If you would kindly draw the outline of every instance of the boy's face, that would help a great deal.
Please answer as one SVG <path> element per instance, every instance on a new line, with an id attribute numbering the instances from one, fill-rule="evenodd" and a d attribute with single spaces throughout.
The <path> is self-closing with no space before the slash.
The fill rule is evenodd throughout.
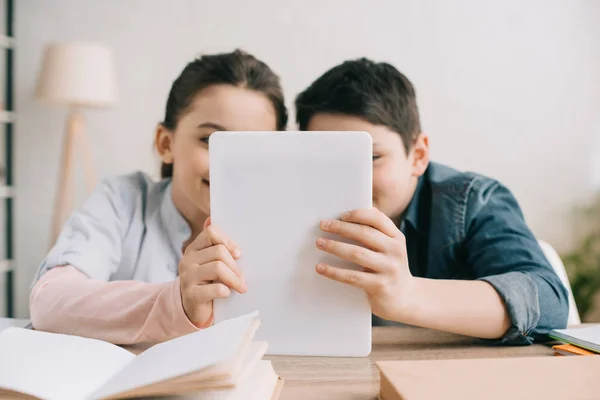
<path id="1" fill-rule="evenodd" d="M 307 131 L 366 131 L 372 136 L 373 146 L 373 205 L 390 218 L 394 219 L 403 214 L 412 199 L 418 179 L 425 171 L 429 162 L 428 137 L 422 133 L 417 139 L 407 156 L 401 135 L 384 126 L 372 124 L 358 117 L 340 114 L 319 113 L 313 116 L 308 124 Z"/>

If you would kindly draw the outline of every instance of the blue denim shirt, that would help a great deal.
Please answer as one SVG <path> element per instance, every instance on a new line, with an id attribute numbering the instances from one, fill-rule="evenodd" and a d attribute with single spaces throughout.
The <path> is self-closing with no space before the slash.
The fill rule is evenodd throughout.
<path id="1" fill-rule="evenodd" d="M 406 237 L 408 256 L 411 273 L 415 276 L 436 279 L 484 280 L 497 290 L 507 307 L 512 326 L 503 338 L 496 342 L 506 344 L 530 344 L 535 339 L 542 338 L 552 329 L 566 327 L 568 312 L 568 295 L 558 276 L 550 265 L 536 239 L 528 227 L 516 199 L 506 187 L 494 180 L 477 174 L 460 172 L 439 164 L 431 163 L 426 172 L 419 180 L 416 191 L 401 223 L 401 229 Z M 388 325 L 392 323 L 373 316 L 374 325 Z"/>

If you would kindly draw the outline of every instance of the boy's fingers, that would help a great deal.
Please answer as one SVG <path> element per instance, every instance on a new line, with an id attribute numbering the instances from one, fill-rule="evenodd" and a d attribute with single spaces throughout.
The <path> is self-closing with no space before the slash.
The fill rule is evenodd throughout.
<path id="1" fill-rule="evenodd" d="M 366 290 L 367 291 L 371 291 L 376 290 L 379 285 L 378 278 L 375 274 L 367 272 L 345 269 L 331 266 L 331 265 L 321 263 L 316 266 L 316 271 L 321 275 L 333 280 Z"/>
<path id="2" fill-rule="evenodd" d="M 336 220 L 323 220 L 320 225 L 323 231 L 335 234 L 340 236 L 360 243 L 373 250 L 380 251 L 386 250 L 389 245 L 390 238 L 386 235 L 371 226 Z"/>
<path id="3" fill-rule="evenodd" d="M 321 237 L 316 240 L 316 246 L 320 249 L 326 252 L 337 256 L 343 259 L 359 265 L 373 271 L 380 272 L 387 270 L 387 259 L 383 254 L 355 245 L 327 239 Z"/>
<path id="4" fill-rule="evenodd" d="M 380 231 L 390 237 L 396 238 L 401 232 L 395 225 L 386 215 L 374 208 L 370 209 L 364 209 L 352 210 L 341 215 L 341 220 L 348 222 L 370 226 Z"/>

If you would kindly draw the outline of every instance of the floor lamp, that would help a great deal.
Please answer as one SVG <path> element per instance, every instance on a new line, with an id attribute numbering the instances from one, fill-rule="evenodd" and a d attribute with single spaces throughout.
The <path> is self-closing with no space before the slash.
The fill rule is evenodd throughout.
<path id="1" fill-rule="evenodd" d="M 92 154 L 86 130 L 83 109 L 109 107 L 116 101 L 116 76 L 112 51 L 103 44 L 88 42 L 51 43 L 45 50 L 36 90 L 36 99 L 45 102 L 68 107 L 68 112 L 57 192 L 54 206 L 51 235 L 51 245 L 54 244 L 65 222 L 74 207 L 75 190 L 74 173 L 78 168 L 76 164 L 76 155 L 82 160 L 87 192 L 90 193 L 96 184 L 96 174 L 93 167 Z"/>

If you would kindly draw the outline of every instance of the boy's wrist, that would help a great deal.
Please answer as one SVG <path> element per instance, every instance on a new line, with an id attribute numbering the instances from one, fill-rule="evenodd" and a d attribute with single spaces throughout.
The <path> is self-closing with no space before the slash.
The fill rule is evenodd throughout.
<path id="1" fill-rule="evenodd" d="M 411 324 L 415 321 L 419 313 L 418 309 L 421 302 L 420 295 L 423 291 L 421 289 L 423 278 L 417 278 L 412 276 L 408 276 L 398 295 L 395 311 L 393 317 L 395 321 L 407 324 Z"/>

